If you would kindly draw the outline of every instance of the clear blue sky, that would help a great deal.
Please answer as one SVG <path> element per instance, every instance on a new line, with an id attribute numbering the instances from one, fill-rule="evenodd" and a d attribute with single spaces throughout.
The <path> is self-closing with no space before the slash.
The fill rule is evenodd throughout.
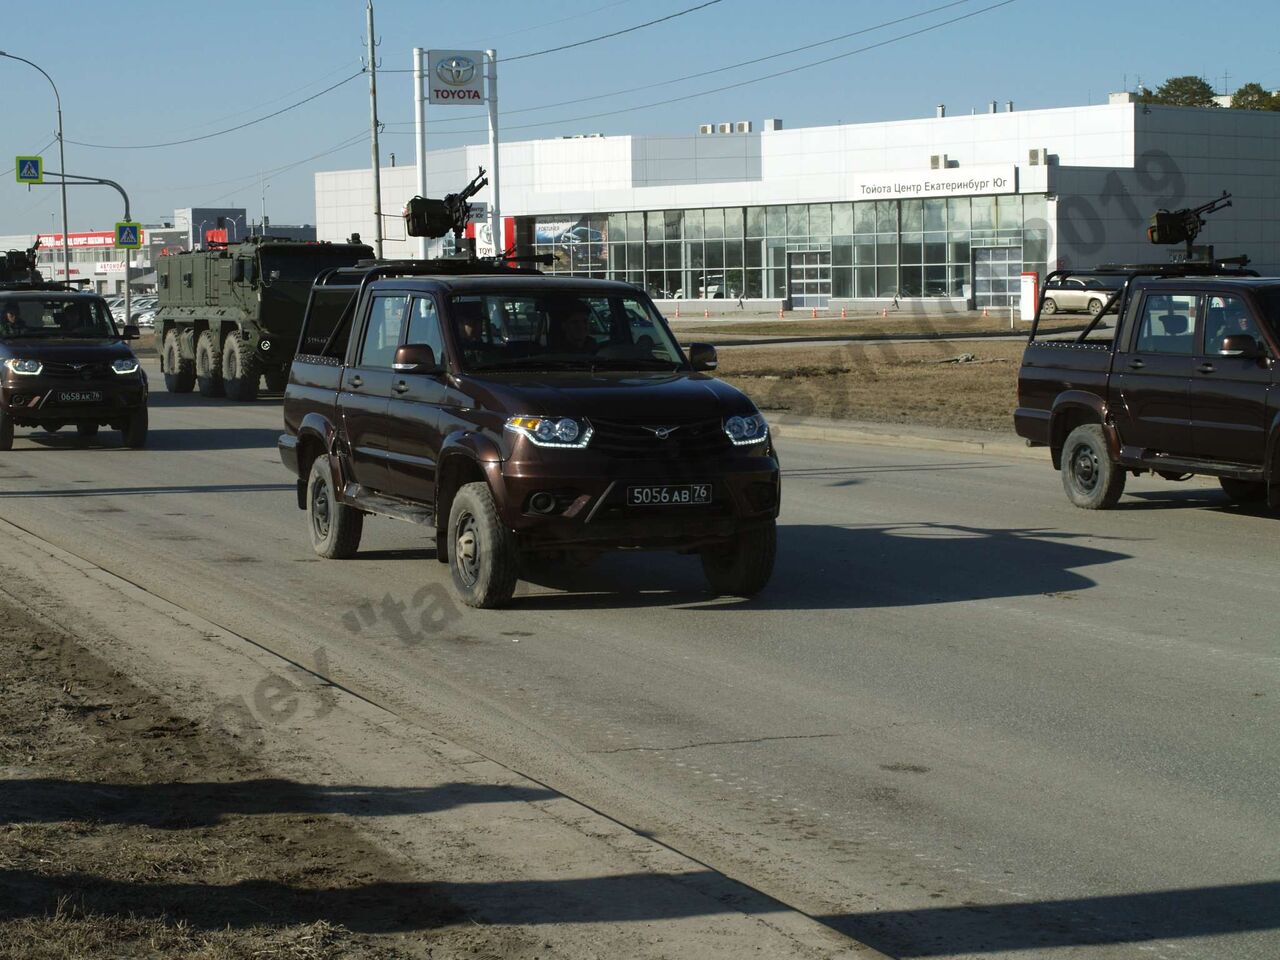
<path id="1" fill-rule="evenodd" d="M 766 81 L 647 109 L 634 108 L 801 66 L 987 7 L 998 0 L 968 0 L 932 14 L 789 56 L 624 95 L 504 116 L 504 140 L 574 133 L 691 133 L 699 122 L 779 117 L 792 126 L 930 116 L 938 102 L 957 113 L 1012 98 L 1020 109 L 1101 102 L 1107 92 L 1189 73 L 1205 75 L 1219 90 L 1253 80 L 1280 89 L 1280 6 L 1272 0 L 1244 0 L 1235 4 L 1021 0 L 921 35 Z M 361 69 L 364 0 L 222 0 L 216 2 L 41 0 L 31 16 L 11 16 L 23 0 L 8 0 L 0 48 L 35 61 L 51 74 L 61 90 L 67 139 L 99 144 L 145 144 L 206 134 L 278 110 Z M 643 86 L 768 55 L 939 7 L 947 0 L 722 0 L 704 9 L 615 39 L 509 63 L 500 72 L 503 113 Z M 245 205 L 256 218 L 262 205 L 257 172 L 296 163 L 368 132 L 367 79 L 359 78 L 278 118 L 200 143 L 155 149 L 107 150 L 67 144 L 68 171 L 117 179 L 129 189 L 137 219 L 167 220 L 176 206 Z M 562 0 L 558 3 L 375 0 L 382 71 L 410 68 L 412 47 L 497 48 L 500 59 L 583 40 L 692 7 L 705 0 Z M 44 147 L 55 130 L 53 95 L 42 77 L 24 64 L 0 58 L 0 81 L 4 99 L 0 172 L 9 169 L 9 157 Z M 266 210 L 274 222 L 314 222 L 313 172 L 368 165 L 368 138 L 267 177 Z M 393 150 L 399 164 L 413 163 L 412 96 L 409 73 L 379 75 L 384 164 Z M 0 179 L 0 235 L 52 229 L 58 189 L 19 187 L 10 173 Z M 451 107 L 428 110 L 432 147 L 484 141 L 484 122 L 472 109 Z M 121 213 L 117 196 L 105 189 L 80 187 L 70 190 L 72 228 L 109 228 Z M 56 170 L 56 147 L 43 152 Z"/>

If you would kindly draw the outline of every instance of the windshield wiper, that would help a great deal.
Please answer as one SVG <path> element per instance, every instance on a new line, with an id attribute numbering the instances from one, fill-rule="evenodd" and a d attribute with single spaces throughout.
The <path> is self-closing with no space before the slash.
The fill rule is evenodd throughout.
<path id="1" fill-rule="evenodd" d="M 648 357 L 640 358 L 603 358 L 595 360 L 592 365 L 593 369 L 628 370 L 660 370 L 673 371 L 679 369 L 680 365 L 674 361 Z"/>

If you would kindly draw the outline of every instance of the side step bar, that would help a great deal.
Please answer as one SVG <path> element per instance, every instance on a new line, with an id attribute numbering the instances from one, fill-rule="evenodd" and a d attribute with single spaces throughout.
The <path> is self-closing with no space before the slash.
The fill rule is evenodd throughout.
<path id="1" fill-rule="evenodd" d="M 435 528 L 435 512 L 427 507 L 408 501 L 367 490 L 358 484 L 352 483 L 347 485 L 343 492 L 344 503 L 371 514 Z"/>
<path id="2" fill-rule="evenodd" d="M 1263 482 L 1266 478 L 1265 471 L 1261 468 L 1244 464 L 1208 461 L 1173 457 L 1158 452 L 1154 453 L 1137 447 L 1126 446 L 1121 450 L 1120 465 L 1131 468 L 1168 471 L 1177 471 L 1250 481 Z"/>

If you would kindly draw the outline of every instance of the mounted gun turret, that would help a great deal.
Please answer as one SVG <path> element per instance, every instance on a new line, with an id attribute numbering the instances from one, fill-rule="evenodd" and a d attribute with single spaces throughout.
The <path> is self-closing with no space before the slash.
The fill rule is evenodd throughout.
<path id="1" fill-rule="evenodd" d="M 1223 208 L 1232 206 L 1230 193 L 1224 190 L 1221 196 L 1194 208 L 1187 208 L 1171 211 L 1161 209 L 1152 216 L 1147 232 L 1148 239 L 1152 244 L 1165 245 L 1186 243 L 1186 258 L 1189 263 L 1194 259 L 1193 248 L 1194 242 L 1200 231 L 1206 225 L 1204 215 L 1214 213 Z"/>
<path id="2" fill-rule="evenodd" d="M 448 195 L 442 200 L 416 196 L 409 200 L 405 207 L 403 216 L 407 234 L 412 237 L 441 238 L 452 231 L 455 239 L 455 248 L 460 250 L 464 248 L 463 235 L 470 218 L 471 204 L 467 201 L 488 184 L 485 170 L 482 166 L 474 179 L 460 192 Z"/>
<path id="3" fill-rule="evenodd" d="M 0 284 L 29 284 L 38 285 L 43 283 L 43 278 L 37 268 L 37 253 L 40 243 L 37 237 L 35 244 L 26 250 L 11 250 L 6 253 L 0 253 Z"/>

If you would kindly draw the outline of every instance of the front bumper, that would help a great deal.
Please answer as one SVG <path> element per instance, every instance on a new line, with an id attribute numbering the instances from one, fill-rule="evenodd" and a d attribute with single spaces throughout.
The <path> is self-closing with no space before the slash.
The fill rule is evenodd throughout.
<path id="1" fill-rule="evenodd" d="M 776 519 L 780 508 L 780 467 L 772 451 L 705 461 L 622 461 L 591 457 L 586 451 L 567 451 L 546 460 L 503 462 L 500 473 L 490 478 L 503 486 L 498 499 L 503 519 L 528 549 L 577 546 L 601 548 L 688 549 L 728 539 L 743 528 Z M 627 503 L 629 486 L 709 484 L 712 502 L 698 505 L 632 506 Z M 541 514 L 532 510 L 531 501 L 535 493 L 551 493 L 557 505 L 553 513 Z"/>
<path id="2" fill-rule="evenodd" d="M 18 426 L 77 422 L 106 424 L 121 423 L 135 411 L 147 405 L 148 390 L 145 378 L 140 375 L 125 377 L 110 374 L 110 378 L 76 379 L 10 375 L 0 386 L 0 407 Z M 99 393 L 100 399 L 91 401 L 67 399 L 67 395 Z"/>

